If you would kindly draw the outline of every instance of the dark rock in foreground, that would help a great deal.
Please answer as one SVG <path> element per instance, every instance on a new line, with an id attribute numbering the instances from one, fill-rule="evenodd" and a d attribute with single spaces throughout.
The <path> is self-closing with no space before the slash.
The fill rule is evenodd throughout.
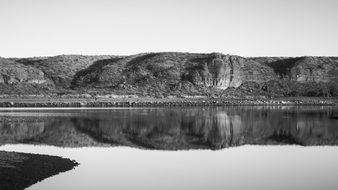
<path id="1" fill-rule="evenodd" d="M 54 156 L 40 155 L 9 152 L 0 151 L 0 190 L 21 190 L 30 186 L 44 179 L 57 174 L 63 172 L 70 170 L 78 165 L 75 161 L 71 161 L 71 160 Z"/>

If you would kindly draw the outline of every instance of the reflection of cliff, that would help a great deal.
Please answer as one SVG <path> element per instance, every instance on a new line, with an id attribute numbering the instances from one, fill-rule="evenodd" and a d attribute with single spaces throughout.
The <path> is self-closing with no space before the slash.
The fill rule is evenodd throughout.
<path id="1" fill-rule="evenodd" d="M 31 119 L 13 118 L 0 118 L 0 134 L 1 140 L 0 144 L 9 143 L 22 140 L 22 139 L 29 138 L 33 137 L 43 132 L 44 130 L 44 122 L 36 118 L 35 119 L 29 118 Z"/>
<path id="2" fill-rule="evenodd" d="M 112 117 L 107 117 L 103 115 L 93 118 L 88 117 L 82 118 L 71 118 L 78 130 L 86 133 L 97 141 L 104 143 L 116 144 L 134 147 L 153 149 L 169 149 L 210 148 L 220 148 L 230 146 L 233 141 L 237 140 L 232 136 L 240 134 L 241 121 L 239 116 L 229 116 L 224 112 L 220 112 L 216 114 L 212 112 L 194 109 L 196 110 L 140 110 L 138 111 L 132 110 L 120 112 L 115 110 Z"/>
<path id="3" fill-rule="evenodd" d="M 303 143 L 307 145 L 311 144 L 325 144 L 329 145 L 338 143 L 338 122 L 335 120 L 326 120 L 325 122 L 317 120 L 314 118 L 299 118 L 297 121 L 296 128 L 297 128 L 295 136 L 303 141 Z"/>
<path id="4" fill-rule="evenodd" d="M 103 111 L 82 112 L 66 117 L 54 117 L 38 118 L 30 117 L 14 118 L 8 117 L 0 118 L 0 144 L 9 143 L 24 143 L 43 144 L 72 147 L 91 146 L 127 146 L 139 148 L 171 150 L 182 149 L 216 149 L 247 144 L 259 144 L 264 145 L 281 144 L 314 145 L 329 145 L 338 144 L 338 120 L 328 119 L 334 110 L 322 108 L 322 110 L 307 108 L 286 107 L 285 109 L 273 107 L 228 107 L 226 108 L 158 109 L 134 109 L 128 110 L 122 109 Z"/>
<path id="5" fill-rule="evenodd" d="M 85 134 L 77 132 L 72 123 L 70 119 L 58 117 L 20 117 L 22 118 L 14 117 L 9 117 L 5 118 L 0 118 L 0 144 L 28 143 L 37 144 L 45 144 L 59 146 L 75 147 L 82 146 L 91 146 L 98 144 L 90 138 L 88 138 Z"/>
<path id="6" fill-rule="evenodd" d="M 156 149 L 170 149 L 209 148 L 215 149 L 246 144 L 293 144 L 304 145 L 337 144 L 338 130 L 334 126 L 338 124 L 336 120 L 328 120 L 325 112 L 299 112 L 296 110 L 270 110 L 265 108 L 261 110 L 244 108 L 218 109 L 219 108 L 202 110 L 197 109 L 181 110 L 143 110 L 113 111 L 114 117 L 110 118 L 102 116 L 93 120 L 89 117 L 85 119 L 79 118 L 74 118 L 73 121 L 78 129 L 88 134 L 92 137 L 101 142 L 137 147 Z M 305 124 L 299 124 L 305 121 L 309 122 Z"/>
<path id="7" fill-rule="evenodd" d="M 338 122 L 335 120 L 328 119 L 330 112 L 309 110 L 300 112 L 291 109 L 282 111 L 280 110 L 261 112 L 261 114 L 255 114 L 251 116 L 254 121 L 252 124 L 245 124 L 245 128 L 247 135 L 245 139 L 245 144 L 295 144 L 307 146 L 310 145 L 332 145 L 338 143 Z"/>

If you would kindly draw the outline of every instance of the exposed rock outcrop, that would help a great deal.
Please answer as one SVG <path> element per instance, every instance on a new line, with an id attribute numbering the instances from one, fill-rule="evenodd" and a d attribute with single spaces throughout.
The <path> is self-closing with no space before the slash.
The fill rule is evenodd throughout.
<path id="1" fill-rule="evenodd" d="M 274 79 L 276 77 L 272 69 L 260 63 L 237 56 L 233 56 L 218 54 L 210 54 L 205 57 L 192 60 L 192 62 L 196 62 L 193 69 L 187 67 L 186 70 L 191 69 L 191 81 L 195 84 L 204 86 L 209 87 L 213 87 L 224 90 L 230 87 L 238 87 L 244 82 L 250 81 L 259 83 L 268 81 Z"/>
<path id="2" fill-rule="evenodd" d="M 111 88 L 112 90 L 121 89 L 127 89 L 132 93 L 137 91 L 146 93 L 148 89 L 162 93 L 181 92 L 190 94 L 195 93 L 197 94 L 202 93 L 211 88 L 220 90 L 224 90 L 230 87 L 239 87 L 243 82 L 250 81 L 259 83 L 268 81 L 277 77 L 271 68 L 263 64 L 237 56 L 233 56 L 214 53 L 210 54 L 165 53 L 150 53 L 121 58 L 106 60 L 101 63 L 94 64 L 88 68 L 77 73 L 72 83 L 72 87 L 90 87 Z"/>
<path id="3" fill-rule="evenodd" d="M 116 56 L 91 56 L 69 55 L 60 55 L 58 56 L 50 57 L 36 58 L 16 59 L 15 61 L 23 64 L 29 66 L 34 67 L 45 73 L 45 76 L 49 78 L 54 84 L 58 88 L 68 88 L 74 76 L 78 71 L 86 68 L 91 65 L 98 60 L 109 58 Z"/>
<path id="4" fill-rule="evenodd" d="M 262 85 L 264 91 L 274 94 L 279 94 L 285 96 L 338 96 L 338 63 L 337 58 L 333 57 L 308 57 L 286 58 L 277 58 L 279 57 L 267 58 L 261 57 L 259 58 L 251 58 L 254 60 L 267 65 L 274 69 L 275 73 L 279 76 L 279 80 L 270 81 Z"/>
<path id="5" fill-rule="evenodd" d="M 42 71 L 33 67 L 23 65 L 14 61 L 9 60 L 0 58 L 0 84 L 10 85 L 14 85 L 19 83 L 34 84 L 45 84 L 49 82 Z"/>
<path id="6" fill-rule="evenodd" d="M 68 93 L 81 94 L 85 93 L 94 94 L 138 95 L 142 97 L 185 96 L 231 96 L 235 94 L 239 97 L 254 96 L 338 96 L 338 59 L 334 57 L 299 57 L 295 58 L 281 57 L 264 57 L 248 58 L 217 53 L 205 54 L 168 52 L 164 53 L 146 53 L 128 56 L 91 56 L 65 55 L 50 57 L 18 59 L 14 58 L 6 59 L 0 58 L 0 94 L 61 94 Z"/>
<path id="7" fill-rule="evenodd" d="M 338 63 L 331 59 L 326 57 L 321 58 L 319 57 L 304 57 L 296 62 L 295 66 L 291 69 L 290 73 L 291 79 L 300 82 L 329 82 L 338 78 Z"/>
<path id="8" fill-rule="evenodd" d="M 53 92 L 54 85 L 42 71 L 34 67 L 24 65 L 15 61 L 7 59 L 0 59 L 0 94 L 9 94 L 13 95 L 24 94 L 36 94 L 49 93 Z"/>
<path id="9" fill-rule="evenodd" d="M 266 64 L 273 68 L 276 74 L 281 78 L 288 79 L 292 81 L 303 82 L 329 82 L 333 80 L 337 80 L 338 76 L 338 62 L 336 58 L 330 57 L 298 57 L 296 58 L 253 58 L 253 60 Z"/>

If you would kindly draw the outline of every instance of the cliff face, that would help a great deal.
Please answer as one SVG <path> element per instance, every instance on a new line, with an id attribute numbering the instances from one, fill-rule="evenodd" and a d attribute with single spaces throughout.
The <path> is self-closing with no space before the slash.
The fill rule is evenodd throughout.
<path id="1" fill-rule="evenodd" d="M 0 94 L 38 94 L 46 92 L 51 92 L 54 87 L 53 83 L 50 81 L 42 71 L 36 68 L 29 66 L 24 65 L 14 61 L 0 58 Z"/>
<path id="2" fill-rule="evenodd" d="M 291 80 L 295 80 L 299 82 L 329 82 L 337 78 L 338 68 L 338 63 L 333 60 L 329 58 L 303 57 L 305 58 L 303 58 L 296 62 L 295 66 L 291 69 L 290 73 L 291 77 Z"/>
<path id="3" fill-rule="evenodd" d="M 288 79 L 292 81 L 303 82 L 329 82 L 337 79 L 338 75 L 338 62 L 336 58 L 332 57 L 300 57 L 296 58 L 253 58 L 253 60 L 263 63 L 274 69 L 275 73 L 281 78 Z"/>
<path id="4" fill-rule="evenodd" d="M 278 57 L 268 57 L 246 58 L 238 56 L 219 54 L 220 53 L 203 54 L 181 53 L 169 52 L 167 53 L 147 53 L 128 56 L 88 56 L 66 55 L 51 57 L 19 59 L 0 59 L 0 94 L 44 94 L 60 92 L 82 93 L 125 94 L 135 94 L 142 96 L 193 95 L 217 95 L 225 94 L 229 91 L 235 89 L 237 94 L 244 96 L 248 94 L 259 95 L 268 95 L 291 96 L 300 95 L 327 96 L 338 96 L 338 59 L 334 57 L 300 57 L 296 58 Z"/>
<path id="5" fill-rule="evenodd" d="M 191 80 L 194 84 L 209 87 L 213 87 L 224 90 L 230 87 L 238 87 L 244 82 L 250 81 L 259 83 L 268 81 L 276 77 L 272 69 L 264 65 L 257 62 L 240 57 L 236 56 L 232 56 L 219 54 L 212 54 L 205 57 L 199 59 L 195 59 L 196 63 L 194 64 L 195 69 L 191 69 L 189 75 L 190 73 Z M 191 68 L 186 68 L 187 71 Z"/>
<path id="6" fill-rule="evenodd" d="M 48 83 L 48 81 L 45 76 L 43 72 L 33 67 L 23 65 L 14 61 L 12 61 L 4 59 L 0 59 L 0 84 L 13 85 L 20 83 L 33 84 L 44 84 Z"/>
<path id="7" fill-rule="evenodd" d="M 54 84 L 56 88 L 68 88 L 75 74 L 79 71 L 88 67 L 94 63 L 95 61 L 113 57 L 111 56 L 90 56 L 68 55 L 60 55 L 60 56 L 40 58 L 15 59 L 15 62 L 20 63 L 27 66 L 37 68 L 40 72 L 44 73 L 47 78 Z"/>
<path id="8" fill-rule="evenodd" d="M 338 61 L 336 57 L 307 57 L 287 58 L 273 57 L 271 58 L 262 57 L 258 58 L 251 58 L 251 59 L 271 67 L 278 76 L 278 80 L 273 80 L 268 82 L 263 85 L 263 90 L 273 94 L 280 94 L 286 96 L 338 96 Z"/>
<path id="9" fill-rule="evenodd" d="M 272 69 L 266 65 L 250 60 L 241 57 L 218 54 L 198 54 L 176 53 L 152 53 L 150 54 L 144 54 L 115 59 L 105 60 L 77 73 L 72 83 L 72 87 L 91 87 L 110 88 L 114 90 L 121 89 L 125 89 L 131 93 L 136 92 L 143 92 L 145 95 L 149 89 L 161 93 L 169 93 L 173 92 L 177 94 L 181 92 L 189 94 L 199 94 L 211 89 L 224 90 L 230 87 L 238 88 L 244 82 L 250 81 L 259 83 L 268 81 L 277 77 Z"/>

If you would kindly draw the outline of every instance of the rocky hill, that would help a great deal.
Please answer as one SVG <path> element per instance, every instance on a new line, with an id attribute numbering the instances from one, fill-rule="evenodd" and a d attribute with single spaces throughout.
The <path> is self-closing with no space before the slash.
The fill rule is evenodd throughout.
<path id="1" fill-rule="evenodd" d="M 94 56 L 64 55 L 52 57 L 32 58 L 19 59 L 15 58 L 0 58 L 0 94 L 4 95 L 23 94 L 48 94 L 65 93 L 80 94 L 84 93 L 99 94 L 137 95 L 143 97 L 188 96 L 216 96 L 225 97 L 230 95 L 242 97 L 250 95 L 255 96 L 338 96 L 338 57 L 299 57 L 295 58 L 281 57 L 262 57 L 248 58 L 217 53 L 203 54 L 165 52 L 163 53 L 146 53 L 128 56 Z"/>
<path id="2" fill-rule="evenodd" d="M 114 58 L 92 66 L 87 69 L 81 71 L 76 74 L 72 83 L 72 88 L 77 89 L 94 89 L 108 89 L 114 93 L 122 93 L 144 95 L 179 95 L 183 94 L 192 95 L 204 95 L 214 91 L 220 92 L 231 87 L 237 88 L 247 81 L 250 81 L 259 83 L 268 81 L 277 77 L 271 68 L 263 64 L 237 56 L 233 56 L 218 54 L 196 54 L 174 53 L 153 53 L 151 54 L 144 54 L 122 58 Z"/>
<path id="3" fill-rule="evenodd" d="M 27 66 L 19 63 L 15 61 L 6 59 L 0 58 L 0 94 L 35 94 L 53 91 L 53 87 L 54 85 L 43 72 L 39 69 L 31 66 Z"/>
<path id="4" fill-rule="evenodd" d="M 68 88 L 75 74 L 80 70 L 85 69 L 94 63 L 100 60 L 109 59 L 116 56 L 92 56 L 70 55 L 60 55 L 60 56 L 40 58 L 15 59 L 15 62 L 20 63 L 24 65 L 33 67 L 38 69 L 42 71 L 46 76 L 50 80 L 51 80 L 56 88 L 61 89 Z"/>
<path id="5" fill-rule="evenodd" d="M 297 95 L 306 96 L 338 96 L 338 59 L 335 57 L 307 57 L 285 58 L 251 58 L 254 60 L 267 65 L 272 68 L 273 68 L 278 77 L 278 81 L 274 81 L 267 84 L 263 90 L 271 92 L 278 92 L 282 93 L 287 96 L 299 96 Z"/>

